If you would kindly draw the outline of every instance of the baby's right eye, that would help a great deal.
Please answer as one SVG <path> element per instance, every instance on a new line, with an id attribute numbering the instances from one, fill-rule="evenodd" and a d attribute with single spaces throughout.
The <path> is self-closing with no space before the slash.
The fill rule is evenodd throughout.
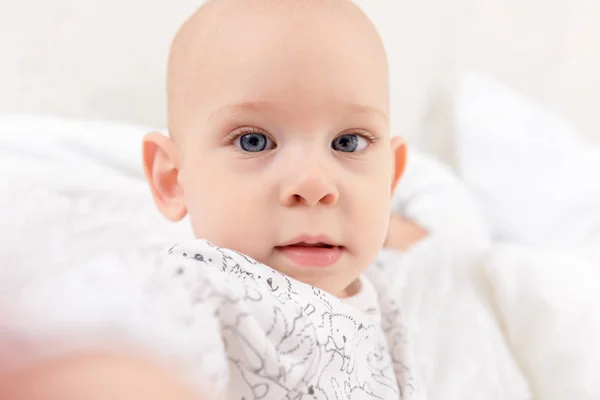
<path id="1" fill-rule="evenodd" d="M 259 133 L 249 133 L 241 135 L 234 140 L 234 145 L 242 150 L 246 152 L 250 152 L 254 153 L 272 149 L 275 148 L 275 143 L 269 138 L 265 134 Z"/>

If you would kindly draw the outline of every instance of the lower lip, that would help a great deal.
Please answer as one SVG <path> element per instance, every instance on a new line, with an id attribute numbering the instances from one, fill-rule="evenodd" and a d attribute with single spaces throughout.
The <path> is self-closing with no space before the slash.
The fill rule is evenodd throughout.
<path id="1" fill-rule="evenodd" d="M 331 266 L 338 262 L 342 255 L 343 249 L 337 246 L 332 248 L 324 248 L 304 246 L 286 246 L 277 248 L 281 253 L 293 262 L 299 265 L 306 267 L 323 268 Z"/>

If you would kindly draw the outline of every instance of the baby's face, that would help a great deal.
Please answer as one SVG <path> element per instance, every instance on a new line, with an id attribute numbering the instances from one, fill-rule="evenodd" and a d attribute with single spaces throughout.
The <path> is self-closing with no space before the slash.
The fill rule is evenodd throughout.
<path id="1" fill-rule="evenodd" d="M 388 130 L 388 75 L 385 56 L 375 32 L 358 11 L 347 4 L 342 6 L 342 16 L 331 6 L 310 5 L 321 11 L 301 7 L 285 15 L 268 1 L 260 9 L 227 9 L 227 16 L 199 36 L 211 37 L 198 54 L 193 40 L 179 53 L 175 47 L 171 57 L 186 65 L 171 66 L 171 74 L 179 74 L 170 85 L 170 128 L 177 154 L 170 155 L 177 178 L 176 186 L 170 190 L 172 201 L 184 208 L 183 212 L 166 214 L 174 220 L 188 212 L 196 236 L 243 253 L 287 275 L 340 296 L 374 259 L 384 240 L 388 222 L 391 194 L 403 165 L 404 149 L 391 141 Z"/>

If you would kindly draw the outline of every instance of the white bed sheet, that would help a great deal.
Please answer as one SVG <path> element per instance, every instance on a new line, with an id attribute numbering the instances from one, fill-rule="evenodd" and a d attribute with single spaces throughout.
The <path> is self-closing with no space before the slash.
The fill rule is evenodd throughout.
<path id="1" fill-rule="evenodd" d="M 53 176 L 41 174 L 40 180 L 18 181 L 2 187 L 2 193 L 9 189 L 12 198 L 3 197 L 0 215 L 2 230 L 2 247 L 0 251 L 0 265 L 9 268 L 0 268 L 0 282 L 11 282 L 12 291 L 0 289 L 0 303 L 14 302 L 14 293 L 21 277 L 26 282 L 34 275 L 59 284 L 55 292 L 49 289 L 47 302 L 35 302 L 28 314 L 39 318 L 34 321 L 20 321 L 21 332 L 39 331 L 41 325 L 44 331 L 59 332 L 67 327 L 69 332 L 78 332 L 80 341 L 73 345 L 89 344 L 99 339 L 98 329 L 106 326 L 106 319 L 119 330 L 119 336 L 109 335 L 107 339 L 135 343 L 157 356 L 174 355 L 170 344 L 180 339 L 176 332 L 171 332 L 165 326 L 148 324 L 145 329 L 140 329 L 138 317 L 132 317 L 133 325 L 122 312 L 114 313 L 115 305 L 122 301 L 127 307 L 132 300 L 119 284 L 109 284 L 112 275 L 115 282 L 121 279 L 123 269 L 132 268 L 142 270 L 151 266 L 154 252 L 185 236 L 190 237 L 187 226 L 169 225 L 157 216 L 145 189 L 125 186 L 82 188 L 82 182 L 51 184 Z M 529 399 L 527 384 L 515 362 L 502 334 L 482 280 L 481 264 L 473 263 L 472 255 L 454 254 L 451 246 L 439 249 L 439 238 L 433 237 L 408 254 L 387 252 L 387 262 L 396 263 L 403 284 L 395 288 L 408 319 L 409 337 L 415 352 L 416 371 L 421 393 L 428 399 Z M 61 290 L 60 282 L 73 280 L 56 278 L 62 274 L 78 276 L 94 276 L 103 263 L 107 268 L 100 287 L 82 278 L 74 281 L 90 285 L 88 290 Z M 176 356 L 183 361 L 185 353 L 179 348 Z M 44 307 L 49 307 L 55 312 L 44 312 Z"/>
<path id="2" fill-rule="evenodd" d="M 497 245 L 490 249 L 483 240 L 476 247 L 468 246 L 469 241 L 451 229 L 438 231 L 407 253 L 387 252 L 388 262 L 396 263 L 401 278 L 396 292 L 408 318 L 409 335 L 414 347 L 421 384 L 427 399 L 598 399 L 599 384 L 594 377 L 600 376 L 598 347 L 600 308 L 597 298 L 599 278 L 592 257 L 563 251 L 561 259 L 554 260 L 550 251 Z M 113 269 L 143 266 L 151 261 L 153 252 L 191 235 L 188 224 L 168 224 L 156 212 L 142 177 L 136 147 L 147 128 L 139 127 L 20 116 L 4 118 L 1 123 L 0 150 L 4 150 L 0 165 L 0 282 L 8 282 L 8 277 L 93 264 L 98 261 L 110 262 Z M 157 326 L 156 351 L 176 337 Z M 456 221 L 456 216 L 444 215 L 455 211 L 436 204 L 426 207 L 451 221 Z M 540 303 L 546 308 L 537 320 L 525 311 L 538 312 Z M 551 277 L 544 279 L 544 266 L 553 261 Z M 485 224 L 473 224 L 472 233 L 484 228 Z M 38 157 L 52 149 L 56 157 Z M 449 184 L 445 177 L 433 189 Z M 413 218 L 419 219 L 423 212 L 415 211 Z M 571 338 L 578 338 L 577 347 L 571 344 Z M 469 206 L 461 210 L 468 214 Z M 10 152 L 7 144 L 13 142 Z"/>

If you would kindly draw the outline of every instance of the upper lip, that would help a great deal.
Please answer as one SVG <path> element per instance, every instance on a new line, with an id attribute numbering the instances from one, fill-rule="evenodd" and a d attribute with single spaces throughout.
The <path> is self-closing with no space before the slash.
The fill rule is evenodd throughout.
<path id="1" fill-rule="evenodd" d="M 300 244 L 311 245 L 323 245 L 335 247 L 340 246 L 333 240 L 325 235 L 318 235 L 314 236 L 310 235 L 301 235 L 277 247 L 291 246 Z"/>

